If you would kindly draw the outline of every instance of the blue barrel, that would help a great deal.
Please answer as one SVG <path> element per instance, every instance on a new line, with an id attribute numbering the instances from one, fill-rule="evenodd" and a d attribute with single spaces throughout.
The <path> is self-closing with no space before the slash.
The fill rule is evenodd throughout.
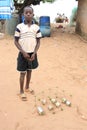
<path id="1" fill-rule="evenodd" d="M 51 29 L 50 26 L 40 26 L 40 30 L 42 35 L 42 37 L 50 37 L 51 33 Z"/>
<path id="2" fill-rule="evenodd" d="M 50 17 L 48 16 L 41 16 L 39 20 L 39 25 L 42 26 L 50 26 Z"/>
<path id="3" fill-rule="evenodd" d="M 51 32 L 50 21 L 50 17 L 48 16 L 41 16 L 39 20 L 39 24 L 41 33 L 42 33 L 42 37 L 50 37 Z"/>

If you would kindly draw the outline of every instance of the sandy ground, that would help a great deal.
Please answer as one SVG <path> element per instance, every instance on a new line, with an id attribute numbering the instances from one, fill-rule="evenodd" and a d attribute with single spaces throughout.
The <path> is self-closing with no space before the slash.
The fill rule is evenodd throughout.
<path id="1" fill-rule="evenodd" d="M 35 95 L 27 94 L 28 100 L 29 101 L 24 102 L 20 100 L 18 96 L 19 90 L 19 72 L 16 71 L 16 60 L 18 52 L 17 48 L 14 45 L 13 41 L 13 37 L 11 37 L 5 36 L 4 38 L 0 39 L 0 87 L 1 91 L 0 96 L 0 130 L 86 130 L 87 128 L 87 43 L 78 37 L 74 32 L 74 28 L 69 28 L 64 31 L 63 33 L 61 29 L 58 29 L 52 28 L 51 37 L 46 37 L 41 39 L 41 44 L 40 48 L 38 52 L 39 65 L 38 69 L 34 70 L 32 74 L 32 77 L 30 85 L 35 91 Z M 49 97 L 57 99 L 57 101 L 59 101 L 61 105 L 59 108 L 56 108 L 55 105 L 50 102 Z M 70 107 L 65 104 L 61 103 L 61 98 L 65 98 L 71 102 L 71 106 Z M 37 109 L 38 106 L 41 106 L 44 110 L 45 114 L 43 116 L 38 114 Z M 47 103 L 44 105 L 42 105 L 41 100 L 42 99 L 46 99 Z M 53 104 L 54 109 L 49 111 L 48 109 L 49 103 L 52 107 Z"/>

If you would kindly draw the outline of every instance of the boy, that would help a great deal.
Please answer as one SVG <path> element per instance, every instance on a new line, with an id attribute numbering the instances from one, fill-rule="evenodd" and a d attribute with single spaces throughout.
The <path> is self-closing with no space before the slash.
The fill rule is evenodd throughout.
<path id="1" fill-rule="evenodd" d="M 24 91 L 27 92 L 33 92 L 33 90 L 30 90 L 29 84 L 30 82 L 31 77 L 32 69 L 34 69 L 38 67 L 37 52 L 39 48 L 40 44 L 41 33 L 38 25 L 32 23 L 32 21 L 34 14 L 33 8 L 29 6 L 26 6 L 24 9 L 24 16 L 25 20 L 24 23 L 21 23 L 17 25 L 15 32 L 14 39 L 15 39 L 14 42 L 19 51 L 18 57 L 17 60 L 17 70 L 20 71 L 20 96 L 22 100 L 27 100 L 27 98 L 24 92 Z M 25 74 L 26 75 L 26 79 L 25 90 L 24 88 L 24 84 Z"/>

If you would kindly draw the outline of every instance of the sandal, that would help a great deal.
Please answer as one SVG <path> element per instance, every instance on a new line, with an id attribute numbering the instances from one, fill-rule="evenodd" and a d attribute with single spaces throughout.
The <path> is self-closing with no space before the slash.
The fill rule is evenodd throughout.
<path id="1" fill-rule="evenodd" d="M 24 93 L 20 93 L 22 94 L 19 94 L 19 98 L 20 97 L 22 101 L 27 101 L 27 98 L 25 94 Z"/>
<path id="2" fill-rule="evenodd" d="M 34 90 L 33 90 L 29 88 L 24 90 L 26 91 L 25 92 L 29 93 L 34 94 Z"/>

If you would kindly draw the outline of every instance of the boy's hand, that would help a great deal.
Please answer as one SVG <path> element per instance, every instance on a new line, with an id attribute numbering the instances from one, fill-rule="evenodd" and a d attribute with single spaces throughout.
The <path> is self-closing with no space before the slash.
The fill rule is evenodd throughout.
<path id="1" fill-rule="evenodd" d="M 35 59 L 35 55 L 34 53 L 30 56 L 32 57 L 28 60 L 33 61 Z"/>
<path id="2" fill-rule="evenodd" d="M 30 60 L 30 56 L 25 52 L 23 52 L 23 56 L 28 60 Z"/>

